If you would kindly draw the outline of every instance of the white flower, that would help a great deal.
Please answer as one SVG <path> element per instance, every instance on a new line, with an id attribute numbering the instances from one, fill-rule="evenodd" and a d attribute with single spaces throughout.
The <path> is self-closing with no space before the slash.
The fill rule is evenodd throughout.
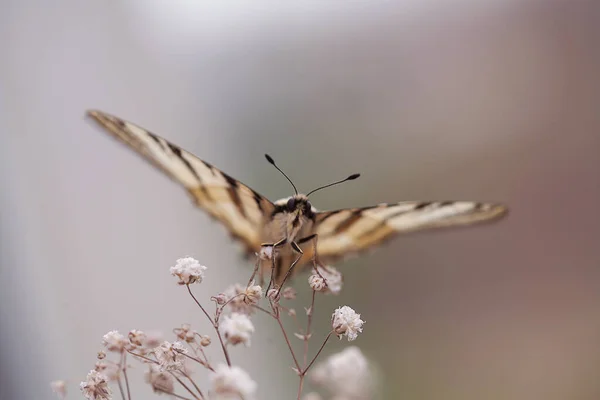
<path id="1" fill-rule="evenodd" d="M 50 386 L 51 386 L 52 391 L 57 394 L 60 398 L 64 399 L 65 398 L 67 393 L 66 386 L 66 382 L 62 380 L 57 380 L 52 382 L 51 382 Z"/>
<path id="2" fill-rule="evenodd" d="M 211 338 L 207 335 L 200 335 L 199 343 L 202 347 L 206 347 L 210 345 L 211 343 Z"/>
<path id="3" fill-rule="evenodd" d="M 112 397 L 110 388 L 108 387 L 107 378 L 102 374 L 95 370 L 91 370 L 88 374 L 85 381 L 80 383 L 80 388 L 84 396 L 89 400 L 110 400 Z"/>
<path id="4" fill-rule="evenodd" d="M 337 294 L 341 292 L 343 281 L 343 277 L 341 273 L 335 268 L 331 266 L 322 267 L 318 266 L 317 268 L 320 275 L 325 279 L 326 289 L 326 293 Z"/>
<path id="5" fill-rule="evenodd" d="M 337 398 L 350 399 L 368 399 L 372 398 L 373 384 L 373 374 L 366 359 L 358 347 L 350 346 L 341 352 L 333 355 L 328 358 L 323 362 L 317 365 L 309 377 L 314 383 L 327 389 Z"/>
<path id="6" fill-rule="evenodd" d="M 262 297 L 262 295 L 263 295 L 261 286 L 257 285 L 254 285 L 254 281 L 246 288 L 245 293 L 245 297 L 244 295 L 243 299 L 246 304 L 251 305 L 257 304 Z"/>
<path id="7" fill-rule="evenodd" d="M 185 285 L 195 283 L 201 283 L 204 278 L 205 271 L 207 268 L 199 263 L 198 261 L 191 257 L 184 257 L 186 258 L 181 258 L 176 261 L 176 265 L 170 268 L 170 274 L 179 278 L 178 284 Z"/>
<path id="8" fill-rule="evenodd" d="M 242 343 L 249 347 L 251 335 L 255 329 L 251 321 L 247 315 L 238 313 L 231 313 L 233 314 L 224 316 L 220 324 L 219 329 L 226 339 L 228 343 L 235 345 Z"/>
<path id="9" fill-rule="evenodd" d="M 236 366 L 229 367 L 224 364 L 220 364 L 215 371 L 210 377 L 211 385 L 211 399 L 228 400 L 236 400 L 240 399 L 249 400 L 254 400 L 257 385 L 244 370 Z"/>
<path id="10" fill-rule="evenodd" d="M 134 329 L 135 330 L 131 330 L 128 334 L 128 338 L 131 344 L 138 346 L 142 346 L 145 341 L 146 337 L 146 334 L 142 331 Z"/>
<path id="11" fill-rule="evenodd" d="M 274 302 L 278 302 L 280 300 L 281 294 L 281 293 L 279 289 L 274 287 L 270 289 L 269 289 L 267 293 L 267 298 Z"/>
<path id="12" fill-rule="evenodd" d="M 346 335 L 349 341 L 353 341 L 357 338 L 358 334 L 362 332 L 362 326 L 365 322 L 360 319 L 360 314 L 358 314 L 351 308 L 347 306 L 343 306 L 335 310 L 335 311 L 332 315 L 332 326 L 335 333 L 341 340 L 341 336 Z"/>
<path id="13" fill-rule="evenodd" d="M 180 342 L 175 342 L 171 343 L 165 340 L 160 346 L 156 347 L 153 351 L 158 362 L 159 362 L 161 371 L 168 371 L 179 370 L 183 367 L 187 350 Z"/>
<path id="14" fill-rule="evenodd" d="M 104 361 L 100 360 L 95 363 L 95 370 L 100 373 L 110 382 L 115 381 L 119 379 L 121 370 L 116 363 L 108 363 Z"/>
<path id="15" fill-rule="evenodd" d="M 110 331 L 103 336 L 103 344 L 109 351 L 122 352 L 124 351 L 125 347 L 128 343 L 127 339 L 121 334 L 118 331 L 114 330 Z"/>
<path id="16" fill-rule="evenodd" d="M 146 382 L 150 384 L 152 388 L 155 393 L 163 393 L 161 392 L 172 393 L 174 390 L 174 378 L 170 373 L 161 371 L 156 365 L 150 364 L 149 371 L 146 372 L 145 377 Z"/>
<path id="17" fill-rule="evenodd" d="M 324 290 L 326 287 L 325 280 L 319 275 L 315 273 L 315 274 L 310 275 L 308 279 L 309 287 L 310 285 L 311 289 L 318 292 Z"/>

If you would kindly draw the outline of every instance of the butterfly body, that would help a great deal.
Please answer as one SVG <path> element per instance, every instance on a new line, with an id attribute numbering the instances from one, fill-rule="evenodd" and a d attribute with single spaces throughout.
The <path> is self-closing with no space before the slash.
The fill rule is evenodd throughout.
<path id="1" fill-rule="evenodd" d="M 272 202 L 252 189 L 201 159 L 143 128 L 129 122 L 99 111 L 89 111 L 88 115 L 115 137 L 126 144 L 185 188 L 196 205 L 225 226 L 233 238 L 243 243 L 247 255 L 254 255 L 266 244 L 278 244 L 276 252 L 276 279 L 283 276 L 293 261 L 300 257 L 294 271 L 298 271 L 313 259 L 315 247 L 318 260 L 325 264 L 368 250 L 399 234 L 429 229 L 460 226 L 495 220 L 507 214 L 507 208 L 500 204 L 465 201 L 440 201 L 434 202 L 410 201 L 366 207 L 319 212 L 311 205 L 307 195 L 299 194 Z M 268 261 L 262 268 L 270 270 L 272 264 Z M 347 179 L 357 179 L 357 173 Z M 266 157 L 274 166 L 272 158 Z"/>

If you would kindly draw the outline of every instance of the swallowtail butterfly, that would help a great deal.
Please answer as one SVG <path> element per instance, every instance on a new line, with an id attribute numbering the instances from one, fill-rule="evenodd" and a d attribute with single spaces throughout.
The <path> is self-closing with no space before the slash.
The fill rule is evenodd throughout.
<path id="1" fill-rule="evenodd" d="M 318 261 L 326 264 L 368 250 L 397 235 L 429 229 L 460 226 L 495 220 L 505 215 L 508 211 L 504 205 L 467 201 L 411 201 L 330 211 L 317 211 L 311 204 L 307 195 L 299 194 L 294 186 L 296 192 L 293 196 L 272 202 L 252 189 L 201 159 L 141 127 L 108 114 L 94 110 L 87 113 L 115 137 L 126 144 L 185 188 L 195 204 L 224 225 L 233 238 L 243 243 L 247 254 L 252 255 L 260 251 L 264 244 L 278 247 L 275 270 L 276 280 L 282 277 L 294 260 L 298 259 L 295 270 L 311 261 L 316 247 Z M 267 155 L 267 160 L 283 173 L 275 164 L 272 158 Z M 356 173 L 345 180 L 358 178 Z M 344 180 L 323 187 L 343 182 Z"/>

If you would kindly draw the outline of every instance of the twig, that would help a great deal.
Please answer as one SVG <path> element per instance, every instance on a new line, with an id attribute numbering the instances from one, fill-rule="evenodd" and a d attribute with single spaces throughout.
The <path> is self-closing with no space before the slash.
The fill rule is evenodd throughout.
<path id="1" fill-rule="evenodd" d="M 302 372 L 302 375 L 305 375 L 313 364 L 322 351 L 324 347 L 333 333 L 333 331 L 330 331 L 324 341 L 319 350 L 310 363 Z"/>
<path id="2" fill-rule="evenodd" d="M 203 400 L 203 399 L 198 397 L 183 381 L 176 376 L 173 372 L 169 371 L 169 372 L 185 389 L 192 395 L 194 399 L 199 400 Z"/>
<path id="3" fill-rule="evenodd" d="M 156 390 L 159 392 L 170 395 L 183 400 L 193 400 L 187 397 L 176 394 L 177 393 L 167 391 L 160 389 L 157 388 Z"/>
<path id="4" fill-rule="evenodd" d="M 223 340 L 220 332 L 218 326 L 205 309 L 196 298 L 193 294 L 189 285 L 190 284 L 186 284 L 186 286 L 190 295 L 201 309 L 209 320 L 213 326 L 216 332 L 220 342 L 227 363 L 230 368 L 232 366 L 231 361 L 227 349 Z"/>
<path id="5" fill-rule="evenodd" d="M 316 295 L 316 291 L 314 290 L 313 289 L 312 295 L 312 299 L 307 318 L 307 328 L 304 337 L 304 367 L 305 369 L 307 365 L 308 343 L 311 333 L 311 329 L 312 317 L 314 309 L 315 299 Z"/>
<path id="6" fill-rule="evenodd" d="M 282 324 L 281 319 L 279 313 L 274 310 L 275 314 L 275 318 L 278 323 L 291 354 L 296 367 L 299 373 L 301 372 L 301 368 L 299 363 L 298 363 L 297 359 L 293 350 L 287 334 Z"/>
<path id="7" fill-rule="evenodd" d="M 122 356 L 122 362 L 123 364 L 122 369 L 124 378 L 126 385 L 127 394 L 128 400 L 131 400 L 131 395 L 129 381 L 127 375 L 127 371 L 126 373 L 127 367 L 126 359 L 127 353 L 123 351 Z"/>
<path id="8" fill-rule="evenodd" d="M 198 392 L 200 395 L 203 400 L 204 398 L 204 396 L 201 390 L 196 384 L 192 378 L 182 370 L 180 372 L 189 380 Z"/>

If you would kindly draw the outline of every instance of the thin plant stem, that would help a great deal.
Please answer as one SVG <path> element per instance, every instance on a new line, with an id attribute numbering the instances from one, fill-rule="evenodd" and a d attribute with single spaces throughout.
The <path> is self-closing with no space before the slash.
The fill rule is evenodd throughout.
<path id="1" fill-rule="evenodd" d="M 182 370 L 180 372 L 189 380 L 198 392 L 200 394 L 201 398 L 204 398 L 204 396 L 201 390 L 196 384 L 192 378 Z"/>
<path id="2" fill-rule="evenodd" d="M 297 400 L 300 400 L 301 398 L 303 387 L 304 380 L 305 376 L 306 375 L 302 374 L 299 377 L 299 384 L 297 396 Z"/>
<path id="3" fill-rule="evenodd" d="M 194 399 L 199 400 L 203 400 L 203 399 L 198 397 L 187 385 L 172 372 L 170 372 L 171 376 L 173 376 L 188 392 L 192 395 Z"/>
<path id="4" fill-rule="evenodd" d="M 293 358 L 296 368 L 300 374 L 301 368 L 299 363 L 298 362 L 295 354 L 293 350 L 287 334 L 283 326 L 279 313 L 275 313 L 276 317 L 275 318 L 281 330 L 289 350 Z"/>
<path id="5" fill-rule="evenodd" d="M 314 306 L 315 302 L 316 292 L 317 291 L 313 290 L 312 295 L 312 299 L 311 304 L 307 318 L 307 328 L 305 333 L 304 346 L 304 361 L 303 365 L 305 369 L 307 365 L 308 346 L 309 348 L 308 343 L 310 337 L 311 331 L 312 316 L 314 311 Z"/>
<path id="6" fill-rule="evenodd" d="M 214 372 L 214 369 L 206 362 L 196 357 L 194 357 L 184 353 L 179 353 L 190 359 L 197 362 L 206 368 Z"/>
<path id="7" fill-rule="evenodd" d="M 190 284 L 186 284 L 187 289 L 189 293 L 193 299 L 200 308 L 204 313 L 211 323 L 212 324 L 214 325 L 214 322 L 212 318 L 201 304 L 196 298 L 193 294 L 189 285 Z"/>
<path id="8" fill-rule="evenodd" d="M 230 368 L 232 366 L 231 361 L 227 349 L 223 340 L 220 332 L 218 326 L 205 309 L 196 298 L 193 294 L 189 285 L 190 284 L 186 284 L 186 286 L 190 295 L 196 303 L 201 309 L 209 320 L 213 326 L 216 332 L 220 342 L 227 363 Z"/>
<path id="9" fill-rule="evenodd" d="M 135 353 L 131 351 L 127 350 L 128 353 L 136 357 L 139 357 L 147 361 L 151 362 L 155 364 L 159 364 L 158 362 L 142 355 Z"/>
<path id="10" fill-rule="evenodd" d="M 122 369 L 124 378 L 126 386 L 128 400 L 131 400 L 131 395 L 129 382 L 127 374 L 127 366 L 126 359 L 127 353 L 123 351 L 122 356 L 122 364 L 123 362 Z"/>
<path id="11" fill-rule="evenodd" d="M 117 378 L 117 381 L 120 392 L 123 400 L 125 400 L 126 399 L 123 387 L 121 380 L 120 373 Z M 120 366 L 119 367 L 120 369 Z"/>
<path id="12" fill-rule="evenodd" d="M 292 263 L 280 285 L 277 291 L 276 298 L 280 295 L 279 294 L 285 283 L 291 274 L 292 271 L 296 265 L 300 260 L 304 254 L 300 254 Z"/>
<path id="13" fill-rule="evenodd" d="M 189 398 L 184 396 L 179 395 L 173 392 L 166 391 L 164 390 L 158 389 L 159 392 L 170 395 L 183 400 L 193 400 Z"/>
<path id="14" fill-rule="evenodd" d="M 276 318 L 275 315 L 267 310 L 257 305 L 253 305 L 253 309 L 254 308 L 261 311 L 274 318 Z"/>
<path id="15" fill-rule="evenodd" d="M 330 331 L 324 341 L 319 350 L 310 363 L 302 372 L 302 375 L 305 375 L 318 357 L 322 351 L 329 339 L 333 333 L 333 331 Z"/>
<path id="16" fill-rule="evenodd" d="M 260 257 L 257 257 L 257 260 L 255 265 L 254 270 L 248 282 L 247 287 L 249 287 L 253 281 L 255 277 L 257 272 L 260 265 Z"/>

